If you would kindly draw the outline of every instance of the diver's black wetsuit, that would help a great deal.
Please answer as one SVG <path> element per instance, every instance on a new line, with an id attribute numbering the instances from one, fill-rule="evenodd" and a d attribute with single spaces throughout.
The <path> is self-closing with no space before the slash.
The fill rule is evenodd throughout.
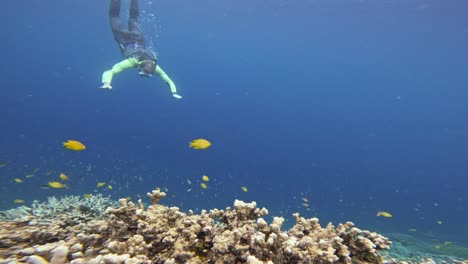
<path id="1" fill-rule="evenodd" d="M 139 14 L 139 5 L 138 0 L 131 0 L 129 16 L 128 23 L 128 29 L 125 29 L 122 19 L 120 18 L 121 0 L 110 0 L 109 17 L 113 35 L 121 50 L 123 57 L 126 58 L 144 55 L 151 56 L 146 52 L 144 36 L 139 24 L 138 20 Z"/>

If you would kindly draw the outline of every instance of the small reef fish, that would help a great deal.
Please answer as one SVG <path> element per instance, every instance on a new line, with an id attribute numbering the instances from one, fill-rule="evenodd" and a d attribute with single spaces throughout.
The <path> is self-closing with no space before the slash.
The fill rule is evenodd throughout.
<path id="1" fill-rule="evenodd" d="M 23 180 L 19 178 L 15 178 L 14 181 L 16 183 L 23 183 Z"/>
<path id="2" fill-rule="evenodd" d="M 98 188 L 102 187 L 103 186 L 107 184 L 104 182 L 98 182 L 96 186 Z"/>
<path id="3" fill-rule="evenodd" d="M 190 184 L 191 184 L 193 183 L 189 180 L 191 179 L 187 179 L 187 183 Z"/>
<path id="4" fill-rule="evenodd" d="M 60 173 L 59 178 L 64 181 L 68 180 L 69 179 L 68 176 L 62 173 Z"/>
<path id="5" fill-rule="evenodd" d="M 308 207 L 310 205 L 307 203 L 303 203 L 301 204 L 305 207 Z"/>
<path id="6" fill-rule="evenodd" d="M 208 182 L 209 182 L 209 177 L 205 175 L 203 175 L 202 178 L 203 181 Z"/>
<path id="7" fill-rule="evenodd" d="M 83 194 L 83 196 L 85 199 L 89 199 L 92 198 L 93 195 L 88 193 L 87 194 Z"/>
<path id="8" fill-rule="evenodd" d="M 207 187 L 208 186 L 204 183 L 202 183 L 200 184 L 201 188 L 206 189 Z"/>
<path id="9" fill-rule="evenodd" d="M 39 171 L 40 168 L 36 168 L 31 172 L 33 173 L 37 173 L 35 172 Z"/>
<path id="10" fill-rule="evenodd" d="M 417 230 L 413 228 L 407 230 L 411 232 L 416 232 Z"/>
<path id="11" fill-rule="evenodd" d="M 106 187 L 110 190 L 112 190 L 113 187 L 110 185 L 109 185 Z"/>
<path id="12" fill-rule="evenodd" d="M 86 147 L 85 145 L 78 141 L 74 140 L 67 140 L 67 141 L 62 143 L 65 148 L 75 151 L 81 151 L 85 149 Z"/>
<path id="13" fill-rule="evenodd" d="M 16 204 L 21 204 L 25 202 L 24 200 L 20 199 L 15 199 L 13 202 Z"/>
<path id="14" fill-rule="evenodd" d="M 35 175 L 33 174 L 29 174 L 24 176 L 26 177 L 24 178 L 31 178 Z"/>
<path id="15" fill-rule="evenodd" d="M 209 148 L 211 145 L 211 144 L 208 140 L 204 139 L 196 139 L 189 142 L 189 147 L 193 149 L 201 150 Z"/>
<path id="16" fill-rule="evenodd" d="M 47 185 L 52 188 L 59 189 L 61 189 L 65 187 L 66 186 L 61 183 L 56 181 L 51 181 L 50 183 L 49 181 Z"/>
<path id="17" fill-rule="evenodd" d="M 0 164 L 0 168 L 4 167 L 10 162 L 3 162 L 1 163 Z"/>
<path id="18" fill-rule="evenodd" d="M 308 198 L 304 197 L 300 198 L 305 202 L 307 202 L 305 203 L 309 202 Z"/>
<path id="19" fill-rule="evenodd" d="M 248 191 L 247 187 L 243 186 L 241 188 L 243 192 L 248 192 Z"/>
<path id="20" fill-rule="evenodd" d="M 379 211 L 376 215 L 377 216 L 386 217 L 384 218 L 389 218 L 393 217 L 391 213 L 383 211 Z"/>
<path id="21" fill-rule="evenodd" d="M 440 225 L 444 223 L 443 222 L 439 220 L 440 221 L 435 222 Z"/>

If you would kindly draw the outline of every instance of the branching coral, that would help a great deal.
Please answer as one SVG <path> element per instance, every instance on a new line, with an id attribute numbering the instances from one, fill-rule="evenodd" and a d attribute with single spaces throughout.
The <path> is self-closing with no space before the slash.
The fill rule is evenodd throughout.
<path id="1" fill-rule="evenodd" d="M 0 212 L 0 220 L 9 221 L 28 216 L 33 216 L 37 221 L 48 222 L 55 221 L 57 217 L 61 217 L 65 225 L 75 225 L 82 221 L 89 221 L 95 219 L 101 219 L 106 216 L 104 213 L 106 208 L 118 206 L 117 204 L 108 197 L 104 197 L 100 194 L 91 196 L 90 198 L 82 198 L 79 196 L 66 196 L 59 198 L 53 197 L 49 197 L 46 202 L 33 201 L 31 207 L 22 206 L 11 210 Z"/>

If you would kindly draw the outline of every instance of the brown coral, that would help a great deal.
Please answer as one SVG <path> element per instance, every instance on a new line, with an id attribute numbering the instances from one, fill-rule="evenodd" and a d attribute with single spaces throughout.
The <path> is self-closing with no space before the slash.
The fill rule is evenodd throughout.
<path id="1" fill-rule="evenodd" d="M 3 260 L 28 261 L 42 261 L 46 259 L 54 263 L 62 263 L 67 260 L 73 263 L 261 263 L 379 263 L 380 259 L 378 251 L 389 247 L 390 243 L 386 238 L 378 234 L 358 229 L 350 222 L 335 227 L 330 224 L 322 228 L 317 218 L 306 219 L 294 213 L 295 225 L 286 232 L 281 230 L 284 219 L 276 216 L 270 225 L 262 217 L 269 212 L 264 208 L 257 208 L 256 202 L 246 203 L 236 200 L 233 209 L 203 211 L 198 215 L 180 212 L 178 208 L 159 205 L 158 201 L 166 194 L 156 190 L 148 194 L 152 204 L 145 210 L 141 201 L 136 204 L 121 198 L 119 208 L 109 208 L 105 211 L 109 216 L 107 220 L 97 220 L 72 226 L 68 226 L 59 220 L 41 224 L 33 218 L 0 223 L 0 264 Z"/>

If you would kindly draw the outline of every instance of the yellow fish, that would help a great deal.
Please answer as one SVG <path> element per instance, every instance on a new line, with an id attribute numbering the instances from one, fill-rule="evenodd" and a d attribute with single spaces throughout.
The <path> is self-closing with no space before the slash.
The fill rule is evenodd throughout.
<path id="1" fill-rule="evenodd" d="M 20 199 L 15 199 L 13 202 L 16 204 L 20 204 L 26 202 L 24 200 Z"/>
<path id="2" fill-rule="evenodd" d="M 200 184 L 201 188 L 206 189 L 207 187 L 208 186 L 204 183 L 202 183 Z"/>
<path id="3" fill-rule="evenodd" d="M 78 141 L 72 140 L 68 140 L 65 142 L 63 142 L 63 146 L 68 149 L 76 151 L 81 151 L 85 149 L 86 148 L 85 145 Z"/>
<path id="4" fill-rule="evenodd" d="M 376 216 L 380 216 L 384 217 L 389 218 L 393 217 L 391 213 L 383 211 L 379 211 L 376 215 Z"/>
<path id="5" fill-rule="evenodd" d="M 204 139 L 196 139 L 189 142 L 189 147 L 195 149 L 199 150 L 200 149 L 206 149 L 211 146 L 211 144 L 208 140 Z"/>
<path id="6" fill-rule="evenodd" d="M 98 188 L 99 188 L 105 185 L 107 183 L 103 182 L 98 182 L 96 186 Z"/>
<path id="7" fill-rule="evenodd" d="M 68 176 L 64 175 L 66 174 L 60 173 L 59 178 L 60 176 L 60 179 L 64 181 L 69 179 Z"/>
<path id="8" fill-rule="evenodd" d="M 83 196 L 85 199 L 89 199 L 92 198 L 93 195 L 88 193 L 87 194 L 83 194 Z"/>
<path id="9" fill-rule="evenodd" d="M 110 185 L 109 185 L 106 187 L 110 190 L 112 190 L 112 186 Z"/>
<path id="10" fill-rule="evenodd" d="M 242 191 L 247 192 L 248 192 L 248 191 L 247 187 L 243 186 L 241 187 Z"/>
<path id="11" fill-rule="evenodd" d="M 308 207 L 310 205 L 307 203 L 303 203 L 301 204 L 305 207 Z"/>
<path id="12" fill-rule="evenodd" d="M 18 178 L 15 178 L 14 181 L 16 183 L 23 183 L 23 180 Z"/>
<path id="13" fill-rule="evenodd" d="M 50 182 L 48 182 L 48 186 L 52 188 L 59 189 L 61 189 L 65 187 L 66 186 L 62 184 L 62 183 L 54 181 Z"/>
<path id="14" fill-rule="evenodd" d="M 202 178 L 203 181 L 208 182 L 209 181 L 209 177 L 205 175 L 203 175 Z"/>

